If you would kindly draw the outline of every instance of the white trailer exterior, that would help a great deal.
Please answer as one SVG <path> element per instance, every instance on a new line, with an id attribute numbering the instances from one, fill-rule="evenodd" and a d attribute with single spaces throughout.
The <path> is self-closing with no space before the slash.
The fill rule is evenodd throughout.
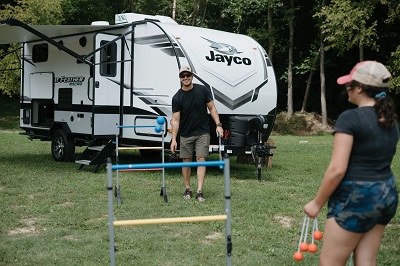
<path id="1" fill-rule="evenodd" d="M 167 17 L 129 13 L 116 15 L 116 25 L 105 25 L 97 23 L 83 26 L 28 26 L 15 20 L 5 19 L 0 27 L 4 34 L 0 39 L 0 43 L 21 42 L 22 51 L 20 127 L 29 138 L 52 141 L 52 157 L 58 161 L 74 161 L 75 146 L 97 146 L 112 142 L 118 132 L 120 145 L 143 147 L 161 146 L 162 135 L 151 128 L 129 128 L 117 130 L 116 125 L 157 125 L 156 120 L 159 116 L 165 117 L 164 132 L 165 146 L 168 150 L 171 137 L 170 125 L 172 97 L 180 87 L 178 72 L 180 66 L 189 65 L 193 70 L 195 83 L 203 84 L 211 91 L 226 134 L 223 140 L 224 152 L 233 155 L 259 150 L 263 151 L 263 143 L 269 138 L 276 115 L 277 87 L 273 68 L 267 54 L 259 43 L 247 36 L 203 28 L 180 25 Z M 213 121 L 210 117 L 211 137 L 210 152 L 214 151 L 218 144 Z M 92 159 L 83 164 L 99 164 Z M 108 153 L 116 149 L 110 146 Z"/>

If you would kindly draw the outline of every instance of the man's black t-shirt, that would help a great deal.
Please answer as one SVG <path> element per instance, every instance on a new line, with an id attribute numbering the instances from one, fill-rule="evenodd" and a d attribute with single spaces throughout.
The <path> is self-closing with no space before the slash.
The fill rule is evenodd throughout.
<path id="1" fill-rule="evenodd" d="M 193 84 L 193 88 L 189 91 L 185 91 L 181 89 L 173 96 L 172 101 L 172 112 L 180 112 L 180 126 L 179 131 L 181 136 L 187 137 L 205 134 L 210 132 L 209 121 L 207 109 L 207 103 L 213 101 L 211 91 L 204 86 L 199 84 Z"/>

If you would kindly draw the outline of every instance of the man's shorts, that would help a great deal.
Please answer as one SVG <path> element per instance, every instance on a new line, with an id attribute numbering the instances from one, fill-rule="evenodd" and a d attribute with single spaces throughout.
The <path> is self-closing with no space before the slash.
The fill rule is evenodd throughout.
<path id="1" fill-rule="evenodd" d="M 180 148 L 179 157 L 185 159 L 189 158 L 193 158 L 193 153 L 195 150 L 197 158 L 198 157 L 208 157 L 209 153 L 210 135 L 209 134 L 205 134 L 201 135 L 188 137 L 180 137 Z"/>
<path id="2" fill-rule="evenodd" d="M 328 202 L 328 218 L 334 217 L 337 223 L 343 228 L 349 231 L 357 233 L 363 233 L 368 231 L 378 224 L 387 225 L 394 216 L 396 212 L 398 201 L 398 194 L 395 182 L 395 178 L 392 176 L 387 179 L 380 181 L 342 181 L 330 198 Z"/>

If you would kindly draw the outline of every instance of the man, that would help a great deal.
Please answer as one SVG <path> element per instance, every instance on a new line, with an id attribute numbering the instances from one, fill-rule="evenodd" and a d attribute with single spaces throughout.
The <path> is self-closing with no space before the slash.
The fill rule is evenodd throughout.
<path id="1" fill-rule="evenodd" d="M 183 66 L 179 71 L 179 76 L 181 83 L 181 87 L 173 97 L 172 102 L 172 139 L 170 145 L 171 152 L 174 153 L 177 148 L 176 138 L 179 130 L 180 134 L 180 157 L 184 162 L 188 162 L 192 161 L 194 150 L 197 162 L 203 162 L 209 154 L 210 134 L 210 129 L 207 108 L 216 125 L 216 135 L 223 138 L 223 130 L 221 122 L 210 91 L 203 85 L 192 83 L 193 79 L 193 74 L 190 66 Z M 199 166 L 197 169 L 198 186 L 196 196 L 197 201 L 204 202 L 205 200 L 202 190 L 206 172 L 206 166 Z M 190 181 L 191 167 L 182 167 L 182 173 L 185 186 L 184 199 L 189 199 L 193 196 L 190 186 Z"/>

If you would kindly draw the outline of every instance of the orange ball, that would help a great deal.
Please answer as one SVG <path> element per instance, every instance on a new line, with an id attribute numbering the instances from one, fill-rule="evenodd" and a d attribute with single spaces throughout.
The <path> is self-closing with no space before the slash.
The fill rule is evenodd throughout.
<path id="1" fill-rule="evenodd" d="M 302 242 L 300 245 L 300 250 L 304 252 L 306 252 L 308 249 L 308 244 L 306 242 Z"/>
<path id="2" fill-rule="evenodd" d="M 300 252 L 295 252 L 293 257 L 295 257 L 293 258 L 297 261 L 301 261 L 303 258 L 303 254 Z"/>
<path id="3" fill-rule="evenodd" d="M 318 246 L 315 244 L 309 244 L 308 249 L 309 252 L 312 253 L 316 253 L 318 249 Z"/>
<path id="4" fill-rule="evenodd" d="M 315 231 L 314 231 L 313 235 L 315 240 L 319 240 L 323 238 L 323 235 L 321 231 L 317 230 Z"/>

